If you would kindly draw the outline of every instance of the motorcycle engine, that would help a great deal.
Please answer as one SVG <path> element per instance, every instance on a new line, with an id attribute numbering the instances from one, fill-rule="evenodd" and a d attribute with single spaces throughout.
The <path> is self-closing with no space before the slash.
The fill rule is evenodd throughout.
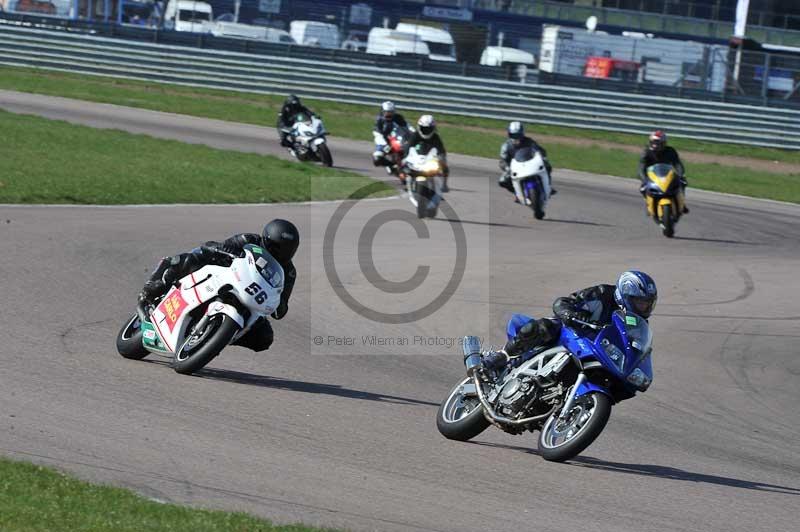
<path id="1" fill-rule="evenodd" d="M 520 412 L 523 407 L 530 402 L 536 392 L 536 388 L 531 379 L 524 377 L 520 378 L 516 377 L 507 381 L 503 386 L 499 392 L 496 402 L 498 410 L 505 415 L 510 417 Z"/>

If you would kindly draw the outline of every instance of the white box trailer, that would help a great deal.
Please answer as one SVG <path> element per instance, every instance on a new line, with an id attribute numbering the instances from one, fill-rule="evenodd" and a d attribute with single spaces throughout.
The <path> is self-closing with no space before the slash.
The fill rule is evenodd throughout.
<path id="1" fill-rule="evenodd" d="M 618 60 L 635 62 L 643 65 L 639 80 L 665 85 L 679 85 L 687 72 L 694 71 L 690 78 L 694 82 L 702 80 L 696 73 L 703 70 L 704 61 L 708 63 L 708 70 L 705 76 L 707 90 L 723 91 L 726 65 L 725 61 L 727 45 L 709 45 L 697 42 L 658 38 L 646 38 L 616 35 L 611 35 L 604 32 L 590 32 L 579 28 L 545 25 L 542 36 L 539 65 L 541 71 L 582 77 L 589 57 L 606 57 Z M 647 64 L 651 64 L 651 74 L 648 78 Z"/>

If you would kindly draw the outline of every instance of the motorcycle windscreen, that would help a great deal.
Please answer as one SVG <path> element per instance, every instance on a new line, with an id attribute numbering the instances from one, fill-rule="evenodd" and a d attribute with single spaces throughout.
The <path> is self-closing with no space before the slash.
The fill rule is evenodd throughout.
<path id="1" fill-rule="evenodd" d="M 666 193 L 672 186 L 675 181 L 676 173 L 674 168 L 672 165 L 664 163 L 661 163 L 652 165 L 646 169 L 646 174 L 651 183 L 655 183 L 660 191 Z"/>
<path id="2" fill-rule="evenodd" d="M 267 283 L 271 287 L 279 293 L 282 292 L 284 285 L 284 272 L 282 267 L 272 255 L 264 249 L 258 246 L 247 244 L 244 248 L 252 253 L 256 268 L 261 276 Z"/>
<path id="3" fill-rule="evenodd" d="M 627 374 L 634 370 L 644 358 L 651 354 L 652 348 L 653 336 L 651 330 L 647 321 L 639 316 L 631 312 L 624 312 L 619 310 L 614 312 L 613 321 L 622 338 L 625 349 L 625 361 L 623 373 Z"/>

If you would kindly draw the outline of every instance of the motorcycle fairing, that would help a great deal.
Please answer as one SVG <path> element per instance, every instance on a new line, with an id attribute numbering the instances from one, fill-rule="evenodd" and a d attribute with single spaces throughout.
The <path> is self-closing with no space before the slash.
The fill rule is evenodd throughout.
<path id="1" fill-rule="evenodd" d="M 544 162 L 544 160 L 540 152 L 532 149 L 523 149 L 519 150 L 510 164 L 510 172 L 514 191 L 521 203 L 526 199 L 532 198 L 534 188 L 541 188 L 544 193 L 543 202 L 546 203 L 550 196 L 550 186 L 549 177 Z"/>
<path id="2" fill-rule="evenodd" d="M 655 188 L 654 192 L 659 192 L 662 194 L 668 194 L 677 182 L 675 169 L 670 164 L 656 164 L 647 168 L 646 173 L 649 181 L 648 182 L 649 188 Z"/>
<path id="3" fill-rule="evenodd" d="M 220 301 L 208 306 L 205 311 L 208 315 L 225 314 L 231 317 L 241 328 L 234 340 L 245 334 L 260 316 L 268 316 L 278 307 L 284 284 L 284 272 L 279 263 L 268 253 L 258 246 L 246 245 L 244 249 L 245 256 L 233 260 L 230 267 L 208 265 L 181 279 L 178 285 L 172 288 L 161 303 L 150 315 L 151 322 L 160 341 L 165 345 L 169 352 L 174 352 L 184 339 L 192 311 L 217 297 L 223 287 L 249 309 L 253 309 L 246 321 L 237 307 Z M 182 301 L 179 313 L 175 305 Z"/>

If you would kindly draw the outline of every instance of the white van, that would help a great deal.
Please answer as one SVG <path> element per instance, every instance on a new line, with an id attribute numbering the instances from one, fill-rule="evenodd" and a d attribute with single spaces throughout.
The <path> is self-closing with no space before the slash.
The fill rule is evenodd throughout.
<path id="1" fill-rule="evenodd" d="M 428 45 L 418 36 L 411 33 L 406 33 L 387 28 L 374 27 L 369 31 L 366 52 L 371 54 L 388 55 L 394 56 L 400 54 L 415 54 L 427 57 L 431 54 Z"/>
<path id="2" fill-rule="evenodd" d="M 430 51 L 429 58 L 433 60 L 456 62 L 456 52 L 453 38 L 451 34 L 443 29 L 427 26 L 408 23 L 398 23 L 396 29 L 399 32 L 415 34 L 426 43 Z"/>
<path id="3" fill-rule="evenodd" d="M 287 32 L 283 30 L 262 26 L 230 22 L 218 22 L 207 23 L 205 26 L 207 32 L 217 37 L 235 38 L 286 44 L 294 44 L 295 42 Z"/>
<path id="4" fill-rule="evenodd" d="M 526 51 L 514 48 L 497 46 L 489 46 L 484 49 L 480 59 L 480 64 L 488 66 L 502 66 L 510 64 L 515 65 L 519 65 L 534 66 L 535 62 L 534 55 Z"/>
<path id="5" fill-rule="evenodd" d="M 167 29 L 173 29 L 179 31 L 204 33 L 208 30 L 203 26 L 213 20 L 212 6 L 209 3 L 190 0 L 170 0 L 168 3 L 164 13 L 164 27 Z"/>
<path id="6" fill-rule="evenodd" d="M 338 27 L 333 24 L 311 21 L 298 20 L 290 22 L 290 35 L 298 44 L 312 46 L 317 46 L 323 48 L 339 48 L 341 41 Z"/>

